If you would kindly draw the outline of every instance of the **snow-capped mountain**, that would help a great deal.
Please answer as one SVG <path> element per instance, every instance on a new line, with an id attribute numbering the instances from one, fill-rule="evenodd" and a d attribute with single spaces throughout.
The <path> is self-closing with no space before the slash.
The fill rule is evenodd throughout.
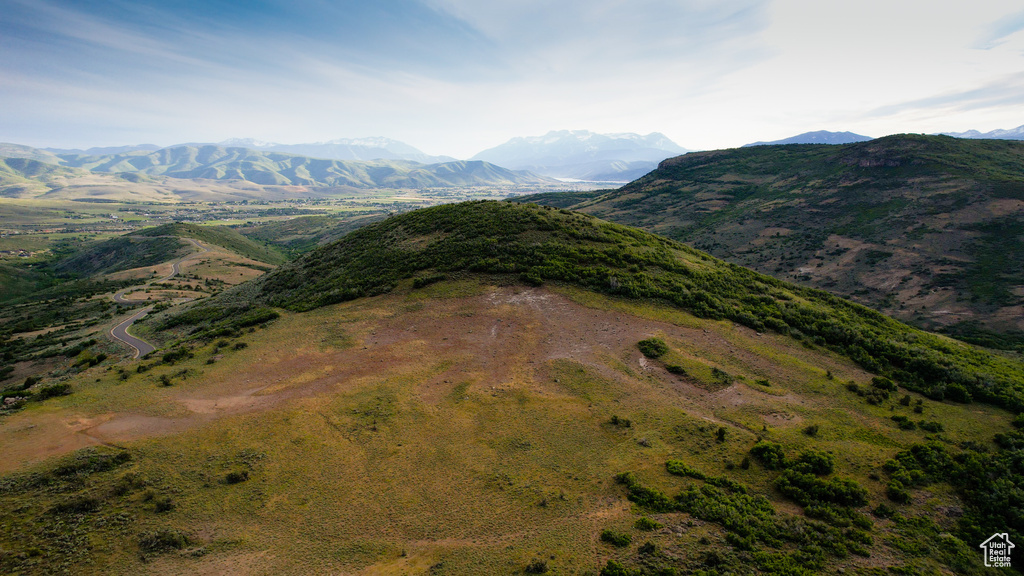
<path id="1" fill-rule="evenodd" d="M 823 130 L 803 133 L 789 138 L 773 141 L 761 141 L 743 145 L 746 147 L 764 145 L 801 144 L 845 144 L 872 140 L 873 138 L 849 132 L 832 132 Z"/>
<path id="2" fill-rule="evenodd" d="M 1024 125 L 1008 130 L 998 129 L 983 133 L 976 130 L 971 130 L 964 132 L 946 132 L 941 134 L 943 135 L 971 139 L 999 139 L 1024 140 Z"/>
<path id="3" fill-rule="evenodd" d="M 528 170 L 551 177 L 590 180 L 624 182 L 631 181 L 655 168 L 660 160 L 688 152 L 660 133 L 641 135 L 633 133 L 599 134 L 584 130 L 550 131 L 543 136 L 525 137 L 516 137 L 503 144 L 476 154 L 471 160 L 482 160 L 513 169 Z"/>

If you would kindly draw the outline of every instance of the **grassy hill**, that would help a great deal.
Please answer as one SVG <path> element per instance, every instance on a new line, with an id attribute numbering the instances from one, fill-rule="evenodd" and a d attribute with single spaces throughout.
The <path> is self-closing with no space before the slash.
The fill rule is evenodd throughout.
<path id="1" fill-rule="evenodd" d="M 222 247 L 243 257 L 274 265 L 284 262 L 285 258 L 279 250 L 254 241 L 226 227 L 214 226 L 202 226 L 184 223 L 173 223 L 140 230 L 85 247 L 52 263 L 50 267 L 58 275 L 84 278 L 168 262 L 194 251 L 193 247 L 180 238 L 192 238 L 211 245 Z"/>
<path id="2" fill-rule="evenodd" d="M 28 190 L 45 191 L 50 188 L 60 186 L 66 178 L 84 175 L 84 172 L 80 170 L 64 167 L 43 161 L 27 158 L 6 158 L 0 157 L 0 188 L 3 192 L 0 196 L 7 195 L 17 195 L 23 191 Z"/>
<path id="3" fill-rule="evenodd" d="M 149 237 L 172 236 L 190 238 L 225 248 L 242 256 L 255 260 L 275 265 L 283 263 L 286 259 L 278 250 L 255 241 L 229 228 L 221 226 L 203 226 L 185 223 L 173 223 L 137 231 L 132 235 Z"/>
<path id="4" fill-rule="evenodd" d="M 16 573 L 263 573 L 664 575 L 669 574 L 986 574 L 977 545 L 997 530 L 1021 538 L 1024 434 L 1019 431 L 1024 366 L 953 340 L 915 330 L 859 305 L 731 265 L 674 241 L 581 214 L 529 205 L 480 201 L 418 210 L 361 228 L 257 279 L 189 307 L 151 316 L 140 328 L 168 343 L 162 351 L 138 362 L 103 361 L 30 387 L 37 394 L 0 420 L 5 455 L 0 480 L 0 571 Z M 58 382 L 68 387 L 41 393 Z"/>
<path id="5" fill-rule="evenodd" d="M 371 214 L 364 216 L 347 218 L 343 220 L 328 216 L 306 216 L 236 229 L 241 235 L 263 243 L 272 245 L 291 255 L 298 255 L 309 251 L 318 246 L 338 239 L 351 231 L 367 224 L 385 218 L 380 214 Z"/>
<path id="6" fill-rule="evenodd" d="M 423 283 L 446 275 L 470 272 L 512 275 L 527 283 L 565 282 L 612 295 L 666 300 L 702 318 L 727 319 L 759 331 L 775 331 L 844 354 L 871 371 L 885 374 L 908 388 L 938 397 L 963 390 L 974 397 L 1009 408 L 1024 410 L 1024 373 L 1018 364 L 941 337 L 915 330 L 869 309 L 815 289 L 803 288 L 721 261 L 682 244 L 634 229 L 562 210 L 492 202 L 440 206 L 421 210 L 354 231 L 339 241 L 305 255 L 246 288 L 250 300 L 245 306 L 267 305 L 301 311 L 362 297 L 387 293 L 400 283 L 414 278 Z M 231 306 L 216 308 L 212 303 L 197 315 L 232 316 Z"/>
<path id="7" fill-rule="evenodd" d="M 847 296 L 913 324 L 931 329 L 943 328 L 961 337 L 996 347 L 1018 348 L 1024 345 L 1024 229 L 1024 143 L 998 140 L 980 141 L 928 136 L 898 135 L 861 143 L 837 146 L 787 145 L 692 153 L 662 162 L 658 170 L 620 189 L 564 196 L 549 194 L 519 199 L 566 207 L 669 236 L 733 262 L 774 276 Z"/>

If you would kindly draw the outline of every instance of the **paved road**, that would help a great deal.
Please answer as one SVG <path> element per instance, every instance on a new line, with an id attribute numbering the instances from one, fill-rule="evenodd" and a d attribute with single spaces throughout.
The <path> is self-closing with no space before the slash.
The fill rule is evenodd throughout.
<path id="1" fill-rule="evenodd" d="M 142 318 L 154 307 L 149 305 L 111 329 L 110 334 L 113 338 L 129 346 L 135 350 L 134 360 L 155 350 L 154 346 L 128 333 L 128 329 L 136 321 Z M 146 283 L 142 289 L 154 283 L 167 281 L 180 273 L 180 263 L 210 251 L 192 238 L 182 238 L 200 250 L 171 262 L 172 268 L 169 274 L 161 278 Z M 112 297 L 117 304 L 127 306 L 145 304 L 148 301 L 128 299 L 123 296 L 128 292 L 141 289 L 136 286 L 120 290 Z"/>
<path id="2" fill-rule="evenodd" d="M 151 310 L 153 306 L 148 306 L 140 310 L 130 317 L 111 329 L 110 333 L 112 337 L 126 344 L 136 351 L 132 359 L 137 359 L 155 350 L 154 346 L 145 341 L 135 337 L 128 333 L 127 329 L 136 321 L 144 316 Z"/>

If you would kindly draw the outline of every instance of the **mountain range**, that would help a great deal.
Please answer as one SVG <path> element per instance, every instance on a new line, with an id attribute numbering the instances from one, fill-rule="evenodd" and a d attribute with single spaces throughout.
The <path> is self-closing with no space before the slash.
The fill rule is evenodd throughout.
<path id="1" fill-rule="evenodd" d="M 222 180 L 242 180 L 264 185 L 345 186 L 360 188 L 386 187 L 397 188 L 475 186 L 483 185 L 500 186 L 531 184 L 552 184 L 553 180 L 525 172 L 510 170 L 481 161 L 455 161 L 433 164 L 423 164 L 406 160 L 348 161 L 312 158 L 289 154 L 215 145 L 179 146 L 152 151 L 143 150 L 101 155 L 55 153 L 23 146 L 0 144 L 0 157 L 7 157 L 6 179 L 0 179 L 0 184 L 19 186 L 36 174 L 50 174 L 56 167 L 86 170 L 93 173 L 112 174 L 135 178 L 158 177 Z"/>
<path id="2" fill-rule="evenodd" d="M 736 264 L 852 298 L 916 325 L 948 332 L 992 347 L 1024 348 L 1024 143 L 1004 140 L 969 140 L 942 136 L 896 135 L 859 143 L 830 146 L 806 145 L 762 146 L 691 153 L 663 161 L 657 170 L 617 190 L 528 196 L 519 199 L 582 211 L 602 218 L 650 230 L 690 244 Z"/>
<path id="3" fill-rule="evenodd" d="M 999 139 L 1024 140 L 1024 125 L 1011 129 L 998 129 L 983 133 L 976 130 L 971 130 L 964 132 L 947 132 L 941 134 L 944 135 L 969 139 Z"/>
<path id="4" fill-rule="evenodd" d="M 550 131 L 542 137 L 516 137 L 503 144 L 478 153 L 471 159 L 486 161 L 510 168 L 525 170 L 556 178 L 594 181 L 627 182 L 639 177 L 653 169 L 661 160 L 688 151 L 659 133 L 652 133 L 645 136 L 631 133 L 615 134 L 599 134 L 583 130 Z"/>

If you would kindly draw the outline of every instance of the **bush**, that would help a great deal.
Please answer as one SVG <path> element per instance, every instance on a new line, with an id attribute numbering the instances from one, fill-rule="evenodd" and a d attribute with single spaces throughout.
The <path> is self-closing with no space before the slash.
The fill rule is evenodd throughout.
<path id="1" fill-rule="evenodd" d="M 874 388 L 890 392 L 893 392 L 897 391 L 897 386 L 889 378 L 883 377 L 873 377 L 871 383 Z"/>
<path id="2" fill-rule="evenodd" d="M 644 356 L 652 359 L 661 357 L 669 351 L 667 344 L 661 338 L 649 338 L 638 342 L 637 346 Z"/>
<path id="3" fill-rule="evenodd" d="M 917 424 L 921 429 L 930 432 L 935 433 L 939 433 L 944 431 L 944 427 L 941 423 L 932 421 L 928 421 L 921 420 Z"/>
<path id="4" fill-rule="evenodd" d="M 783 494 L 805 507 L 815 503 L 827 503 L 842 506 L 858 507 L 867 504 L 867 491 L 852 480 L 846 479 L 834 479 L 823 480 L 812 474 L 802 472 L 795 469 L 789 469 L 784 472 L 776 482 L 776 486 Z"/>
<path id="5" fill-rule="evenodd" d="M 663 527 L 663 524 L 646 517 L 640 517 L 635 523 L 635 528 L 642 531 L 652 531 L 657 530 Z"/>
<path id="6" fill-rule="evenodd" d="M 690 467 L 683 462 L 678 460 L 670 460 L 666 462 L 666 471 L 674 475 L 694 478 L 699 480 L 703 480 L 707 477 L 699 471 Z"/>
<path id="7" fill-rule="evenodd" d="M 225 478 L 225 482 L 228 484 L 237 484 L 248 480 L 249 476 L 248 471 L 243 470 L 241 471 L 233 471 L 228 473 Z"/>
<path id="8" fill-rule="evenodd" d="M 899 415 L 891 416 L 891 420 L 897 423 L 900 429 L 905 430 L 912 430 L 916 429 L 916 424 L 905 416 Z"/>
<path id="9" fill-rule="evenodd" d="M 803 429 L 803 433 L 809 436 L 814 437 L 818 435 L 819 429 L 819 425 L 810 425 Z"/>
<path id="10" fill-rule="evenodd" d="M 612 530 L 606 529 L 601 532 L 600 539 L 602 541 L 611 544 L 616 547 L 626 547 L 631 543 L 632 537 L 628 534 L 616 532 Z"/>
<path id="11" fill-rule="evenodd" d="M 787 465 L 787 461 L 782 446 L 776 443 L 761 440 L 751 448 L 750 454 L 767 469 L 772 470 L 779 470 L 784 469 Z"/>
<path id="12" fill-rule="evenodd" d="M 688 374 L 683 367 L 678 365 L 672 364 L 666 364 L 665 369 L 670 373 L 677 375 L 684 376 Z"/>
<path id="13" fill-rule="evenodd" d="M 947 385 L 945 388 L 945 398 L 954 402 L 967 404 L 972 402 L 972 396 L 965 387 L 959 384 L 953 383 Z"/>
<path id="14" fill-rule="evenodd" d="M 35 396 L 35 399 L 39 400 L 43 400 L 54 397 L 70 395 L 72 391 L 70 384 L 66 383 L 58 383 L 40 389 Z"/>
<path id="15" fill-rule="evenodd" d="M 834 469 L 834 459 L 832 455 L 827 453 L 813 450 L 806 450 L 801 452 L 791 469 L 822 476 L 831 474 Z"/>
<path id="16" fill-rule="evenodd" d="M 529 564 L 524 568 L 524 572 L 528 574 L 543 574 L 548 572 L 548 567 L 546 561 L 538 559 L 536 559 Z"/>
<path id="17" fill-rule="evenodd" d="M 904 488 L 902 483 L 896 480 L 893 480 L 888 483 L 886 490 L 886 495 L 891 501 L 902 504 L 906 504 L 910 503 L 912 499 L 909 493 Z"/>
<path id="18" fill-rule="evenodd" d="M 177 530 L 164 528 L 141 535 L 139 539 L 139 547 L 143 552 L 154 553 L 162 552 L 174 549 L 182 549 L 189 545 L 191 539 L 184 533 Z"/>
<path id="19" fill-rule="evenodd" d="M 631 420 L 625 418 L 621 418 L 616 415 L 613 415 L 610 420 L 610 423 L 614 426 L 627 428 L 631 428 Z"/>

